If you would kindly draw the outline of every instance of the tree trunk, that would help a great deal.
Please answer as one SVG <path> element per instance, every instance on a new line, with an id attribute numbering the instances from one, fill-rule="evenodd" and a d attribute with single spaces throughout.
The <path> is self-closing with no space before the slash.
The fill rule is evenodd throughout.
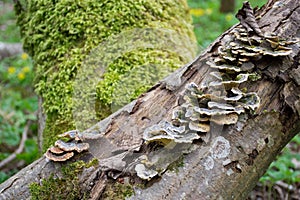
<path id="1" fill-rule="evenodd" d="M 144 143 L 146 130 L 158 125 L 160 121 L 170 121 L 174 110 L 187 96 L 182 97 L 187 91 L 186 85 L 192 87 L 191 82 L 196 83 L 199 87 L 207 81 L 211 68 L 207 61 L 220 56 L 220 47 L 230 39 L 230 35 L 235 31 L 241 31 L 241 25 L 236 25 L 223 34 L 202 54 L 193 62 L 185 66 L 154 86 L 150 90 L 122 109 L 103 120 L 90 129 L 83 132 L 83 138 L 91 133 L 98 132 L 97 139 L 85 140 L 91 146 L 88 152 L 77 154 L 71 161 L 63 162 L 56 162 L 48 161 L 43 157 L 22 170 L 4 183 L 0 185 L 0 199 L 25 199 L 30 197 L 29 185 L 35 182 L 31 187 L 35 198 L 53 198 L 56 191 L 51 191 L 49 186 L 50 196 L 44 197 L 45 193 L 36 191 L 51 183 L 57 183 L 62 190 L 69 191 L 62 198 L 71 199 L 69 195 L 77 194 L 76 199 L 87 197 L 91 199 L 117 199 L 129 195 L 128 191 L 134 191 L 130 199 L 245 199 L 258 180 L 264 173 L 272 161 L 281 150 L 300 129 L 300 112 L 299 89 L 300 83 L 299 48 L 299 42 L 290 46 L 292 50 L 290 56 L 275 56 L 258 56 L 250 61 L 255 64 L 255 72 L 259 72 L 263 78 L 250 83 L 246 81 L 240 85 L 248 91 L 256 93 L 260 99 L 260 103 L 255 113 L 248 111 L 244 114 L 239 115 L 238 121 L 230 125 L 220 125 L 219 118 L 211 119 L 210 132 L 200 134 L 200 139 L 196 139 L 191 143 L 181 143 L 176 140 L 168 140 L 167 146 L 165 140 L 161 139 L 162 144 L 154 143 L 149 138 L 148 143 Z M 270 0 L 263 8 L 256 13 L 259 29 L 249 20 L 241 20 L 242 24 L 248 24 L 257 35 L 271 33 L 275 33 L 284 40 L 295 38 L 299 41 L 300 9 L 300 0 L 287 0 L 283 5 L 274 0 Z M 99 160 L 98 164 L 90 165 L 80 169 L 71 167 L 69 171 L 65 168 L 75 161 L 82 160 L 87 163 L 95 157 Z M 144 169 L 140 172 L 135 164 L 135 170 L 130 169 L 133 161 L 152 167 L 151 170 Z M 70 176 L 70 171 L 80 174 L 66 178 L 66 174 Z M 149 158 L 140 162 L 134 158 L 142 159 L 142 156 Z M 132 188 L 123 190 L 121 186 Z M 151 176 L 152 171 L 159 173 Z M 140 180 L 144 178 L 149 180 Z"/>
<path id="2" fill-rule="evenodd" d="M 95 98 L 97 122 L 113 113 L 111 102 L 124 106 L 139 95 L 155 83 L 195 57 L 196 53 L 196 40 L 191 23 L 192 19 L 188 12 L 186 0 L 163 0 L 157 1 L 153 0 L 101 1 L 94 0 L 86 1 L 56 1 L 42 0 L 20 1 L 16 0 L 15 8 L 17 15 L 17 22 L 20 28 L 24 48 L 34 61 L 34 65 L 36 79 L 35 90 L 40 97 L 39 101 L 43 106 L 43 116 L 39 114 L 39 145 L 44 151 L 53 144 L 59 133 L 79 127 L 74 113 L 84 113 L 74 109 L 74 83 L 78 78 L 79 71 L 84 71 L 87 62 L 97 62 L 102 68 L 103 74 L 98 74 L 98 78 L 102 77 L 94 93 Z M 120 82 L 127 82 L 129 72 L 135 79 L 135 83 L 127 84 L 128 93 L 120 98 L 113 99 L 115 88 Z M 144 71 L 147 65 L 156 65 L 156 75 L 151 67 L 149 72 L 153 74 L 146 79 L 139 76 L 140 71 Z M 175 37 L 188 38 L 177 52 L 173 47 L 182 41 Z M 141 45 L 141 41 L 146 43 L 144 50 L 134 49 L 130 45 Z M 171 34 L 173 39 L 162 43 L 156 39 L 161 40 Z M 79 116 L 87 121 L 91 113 L 86 116 Z M 157 35 L 161 35 L 163 37 L 150 40 Z M 108 52 L 105 45 L 110 45 Z M 89 88 L 79 89 L 84 91 Z M 189 41 L 195 45 L 188 44 Z M 85 129 L 89 126 L 80 128 Z"/>
<path id="3" fill-rule="evenodd" d="M 235 6 L 235 0 L 221 0 L 220 11 L 220 12 L 225 13 L 234 12 Z"/>

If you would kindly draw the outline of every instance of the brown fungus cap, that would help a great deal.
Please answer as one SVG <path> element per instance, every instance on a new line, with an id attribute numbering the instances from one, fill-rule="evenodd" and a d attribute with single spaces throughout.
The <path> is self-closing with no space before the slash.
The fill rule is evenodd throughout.
<path id="1" fill-rule="evenodd" d="M 67 160 L 73 157 L 74 156 L 74 152 L 65 152 L 61 154 L 56 154 L 50 151 L 50 149 L 48 149 L 44 155 L 50 160 L 57 162 L 62 162 Z"/>
<path id="2" fill-rule="evenodd" d="M 56 154 L 60 154 L 64 153 L 64 150 L 60 149 L 60 148 L 55 146 L 51 146 L 48 150 L 53 153 Z"/>
<path id="3" fill-rule="evenodd" d="M 77 143 L 65 142 L 61 140 L 57 140 L 54 145 L 58 147 L 64 151 L 70 152 L 71 151 L 75 151 L 79 153 L 83 151 L 88 150 L 89 146 L 89 144 L 87 143 Z"/>
<path id="4" fill-rule="evenodd" d="M 76 139 L 74 140 L 79 141 L 81 140 L 80 137 L 80 132 L 77 130 L 70 130 L 72 131 L 68 131 L 62 134 L 58 135 L 59 137 L 63 138 Z"/>

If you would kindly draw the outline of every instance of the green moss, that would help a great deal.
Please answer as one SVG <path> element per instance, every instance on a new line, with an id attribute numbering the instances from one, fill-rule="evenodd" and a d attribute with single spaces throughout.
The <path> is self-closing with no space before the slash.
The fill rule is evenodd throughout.
<path id="1" fill-rule="evenodd" d="M 65 132 L 69 130 L 72 130 L 76 127 L 67 121 L 61 121 L 63 120 L 58 121 L 54 120 L 56 119 L 55 117 L 51 117 L 51 114 L 46 120 L 46 124 L 52 125 L 53 126 L 49 126 L 44 130 L 43 135 L 43 151 L 45 152 L 50 145 L 53 145 L 53 141 L 55 141 L 58 139 L 62 139 L 57 137 L 58 134 Z"/>
<path id="2" fill-rule="evenodd" d="M 118 58 L 108 66 L 107 71 L 104 75 L 104 78 L 97 87 L 97 91 L 98 97 L 101 107 L 110 112 L 113 112 L 136 98 L 142 93 L 146 91 L 154 84 L 169 74 L 180 66 L 178 63 L 181 63 L 180 57 L 172 52 L 168 52 L 160 50 L 147 50 L 147 54 L 142 50 L 134 50 Z M 104 117 L 112 113 L 104 113 L 100 113 L 100 118 Z M 161 67 L 166 65 L 169 67 Z"/>
<path id="3" fill-rule="evenodd" d="M 184 166 L 184 157 L 183 155 L 181 156 L 175 161 L 168 166 L 168 170 L 173 171 L 177 173 L 179 172 L 179 168 Z"/>
<path id="4" fill-rule="evenodd" d="M 30 185 L 31 199 L 34 200 L 36 199 L 41 200 L 55 199 L 62 200 L 66 199 L 70 200 L 81 199 L 87 199 L 87 194 L 82 194 L 79 183 L 78 175 L 82 172 L 84 168 L 88 168 L 94 166 L 98 164 L 98 159 L 94 159 L 87 163 L 82 162 L 84 161 L 79 161 L 68 165 L 62 168 L 62 178 L 56 178 L 52 175 L 47 179 L 43 179 L 41 185 L 37 183 L 33 183 Z"/>
<path id="5" fill-rule="evenodd" d="M 93 159 L 88 163 L 84 166 L 87 168 L 89 168 L 93 166 L 97 166 L 99 164 L 99 160 L 95 158 Z"/>
<path id="6" fill-rule="evenodd" d="M 45 135 L 44 149 L 53 143 L 56 135 L 75 126 L 72 112 L 74 107 L 73 94 L 73 83 L 78 71 L 83 67 L 83 62 L 92 50 L 111 36 L 135 28 L 150 28 L 172 30 L 195 41 L 187 6 L 185 0 L 163 0 L 159 1 L 149 0 L 107 0 L 99 1 L 91 0 L 81 1 L 66 0 L 62 1 L 38 0 L 31 0 L 25 5 L 17 4 L 16 9 L 24 47 L 34 59 L 36 75 L 36 91 L 43 99 L 43 108 L 48 117 L 44 131 Z M 98 120 L 105 117 L 112 112 L 110 108 L 115 94 L 116 81 L 121 80 L 126 83 L 126 75 L 129 71 L 136 70 L 131 76 L 139 82 L 143 68 L 137 66 L 143 66 L 160 65 L 152 72 L 159 74 L 159 79 L 187 62 L 179 51 L 169 52 L 155 47 L 127 52 L 110 63 L 104 76 L 104 80 L 97 88 L 97 106 L 102 109 L 97 111 Z M 152 85 L 158 80 L 151 78 L 141 84 L 133 84 L 129 94 L 124 94 L 116 106 L 118 107 L 133 99 Z M 195 55 L 195 49 L 189 48 L 190 54 Z M 87 118 L 89 113 L 84 113 L 82 117 Z M 152 73 L 150 69 L 147 73 Z"/>
<path id="7" fill-rule="evenodd" d="M 123 184 L 116 182 L 114 183 L 108 184 L 105 189 L 105 190 L 101 196 L 101 199 L 106 200 L 112 200 L 110 199 L 118 200 L 122 200 L 127 198 L 125 197 L 129 197 L 133 195 L 134 193 L 133 187 L 131 185 L 127 184 Z"/>
<path id="8" fill-rule="evenodd" d="M 62 178 L 55 178 L 53 174 L 47 179 L 43 179 L 41 184 L 37 183 L 33 183 L 30 185 L 31 199 L 34 200 L 44 200 L 53 199 L 62 200 L 66 199 L 71 200 L 84 199 L 88 199 L 88 194 L 80 190 L 78 175 L 82 173 L 83 169 L 98 165 L 98 159 L 94 159 L 87 163 L 82 161 L 78 161 L 69 165 L 62 167 L 61 171 L 62 173 Z M 104 192 L 101 197 L 101 199 L 124 199 L 129 196 L 133 195 L 134 191 L 131 185 L 127 184 L 123 184 L 116 182 L 110 182 L 107 186 Z"/>

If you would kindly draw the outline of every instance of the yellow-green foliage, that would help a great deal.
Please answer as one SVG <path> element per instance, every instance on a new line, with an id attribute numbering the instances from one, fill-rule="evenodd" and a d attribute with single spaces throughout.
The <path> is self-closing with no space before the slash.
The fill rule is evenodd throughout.
<path id="1" fill-rule="evenodd" d="M 36 91 L 44 99 L 43 108 L 47 115 L 46 127 L 44 131 L 44 148 L 48 147 L 55 139 L 55 135 L 74 127 L 72 116 L 73 103 L 72 99 L 73 85 L 74 78 L 90 51 L 110 36 L 134 28 L 143 28 L 147 27 L 171 29 L 194 40 L 194 36 L 190 18 L 185 0 L 98 0 L 28 0 L 26 4 L 17 4 L 16 9 L 18 17 L 18 22 L 26 51 L 31 55 L 35 63 L 36 79 Z M 162 50 L 150 49 L 138 50 L 127 53 L 110 63 L 104 76 L 104 81 L 100 82 L 97 90 L 98 106 L 104 110 L 98 110 L 97 115 L 101 118 L 106 117 L 110 112 L 109 108 L 114 94 L 114 86 L 118 80 L 126 81 L 126 73 L 137 66 L 153 64 L 161 66 L 153 71 L 158 74 L 161 79 L 172 70 L 181 66 L 187 62 L 179 53 L 170 52 Z M 150 82 L 145 81 L 140 84 L 132 84 L 137 89 L 131 89 L 132 93 L 130 97 L 124 95 L 120 101 L 122 105 L 136 97 L 154 83 L 152 78 Z M 191 49 L 191 54 L 195 55 L 195 49 Z M 137 78 L 137 83 L 140 82 L 141 78 Z M 137 76 L 141 73 L 137 71 Z"/>
<path id="2" fill-rule="evenodd" d="M 165 52 L 161 50 L 154 50 L 148 51 L 136 50 L 131 52 L 130 52 L 121 57 L 116 59 L 113 63 L 108 66 L 108 70 L 104 77 L 104 81 L 100 82 L 97 88 L 97 93 L 99 97 L 100 101 L 102 105 L 109 105 L 113 104 L 109 111 L 114 112 L 120 107 L 131 101 L 147 90 L 151 86 L 162 78 L 169 74 L 173 71 L 179 67 L 177 63 L 182 63 L 179 56 L 171 52 Z M 128 86 L 126 90 L 124 90 L 124 86 Z M 100 114 L 100 117 L 106 117 Z M 169 67 L 162 67 L 166 65 Z"/>

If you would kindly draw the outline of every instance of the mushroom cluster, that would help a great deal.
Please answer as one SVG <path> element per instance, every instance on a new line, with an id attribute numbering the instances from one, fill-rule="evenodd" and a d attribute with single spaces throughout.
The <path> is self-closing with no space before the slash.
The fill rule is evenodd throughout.
<path id="1" fill-rule="evenodd" d="M 74 153 L 80 153 L 89 149 L 89 144 L 87 143 L 82 143 L 82 142 L 79 136 L 81 134 L 76 130 L 72 130 L 59 135 L 59 137 L 61 137 L 71 139 L 71 141 L 65 142 L 62 140 L 58 140 L 56 141 L 54 146 L 52 146 L 46 151 L 45 155 L 49 160 L 56 161 L 61 161 L 59 162 L 65 161 L 71 158 L 76 154 Z"/>
<path id="2" fill-rule="evenodd" d="M 280 40 L 279 37 L 271 34 L 266 34 L 262 36 L 255 34 L 251 35 L 244 27 L 240 26 L 232 30 L 232 32 L 225 36 L 218 47 L 217 54 L 213 55 L 206 63 L 212 70 L 209 75 L 209 79 L 199 86 L 194 83 L 188 84 L 182 98 L 184 102 L 173 111 L 172 122 L 163 121 L 146 129 L 142 138 L 147 142 L 159 142 L 166 144 L 167 139 L 179 143 L 191 143 L 193 140 L 201 138 L 201 134 L 206 133 L 210 131 L 210 123 L 214 123 L 220 125 L 231 125 L 237 123 L 240 114 L 253 111 L 260 106 L 260 99 L 256 92 L 247 92 L 245 88 L 241 89 L 241 84 L 250 81 L 257 81 L 261 76 L 257 73 L 256 62 L 261 59 L 267 56 L 271 56 L 275 57 L 288 55 L 293 51 L 287 46 L 293 43 L 293 41 L 288 41 Z"/>
<path id="3" fill-rule="evenodd" d="M 207 81 L 203 81 L 201 87 L 192 82 L 187 85 L 183 95 L 179 97 L 178 102 L 182 102 L 173 111 L 171 122 L 163 121 L 146 129 L 143 134 L 143 138 L 146 144 L 154 142 L 166 145 L 171 142 L 180 143 L 191 143 L 197 139 L 202 139 L 205 143 L 207 138 L 207 133 L 211 131 L 211 125 L 214 124 L 224 126 L 232 125 L 237 123 L 239 119 L 239 115 L 243 113 L 248 114 L 253 113 L 260 105 L 260 98 L 256 92 L 247 92 L 247 88 L 241 88 L 247 84 L 242 84 L 251 81 L 257 81 L 261 77 L 258 71 L 257 63 L 262 59 L 268 59 L 268 57 L 275 57 L 286 56 L 292 53 L 292 49 L 287 46 L 295 43 L 295 41 L 289 41 L 281 40 L 278 36 L 271 34 L 262 34 L 257 25 L 251 30 L 257 30 L 252 33 L 242 25 L 239 25 L 223 38 L 218 47 L 217 52 L 209 59 L 205 61 L 211 70 Z M 146 166 L 149 168 L 143 168 L 144 174 L 149 174 L 149 170 L 153 170 L 154 166 Z M 140 178 L 150 180 L 151 176 L 140 176 L 141 172 L 137 170 L 137 174 Z"/>

